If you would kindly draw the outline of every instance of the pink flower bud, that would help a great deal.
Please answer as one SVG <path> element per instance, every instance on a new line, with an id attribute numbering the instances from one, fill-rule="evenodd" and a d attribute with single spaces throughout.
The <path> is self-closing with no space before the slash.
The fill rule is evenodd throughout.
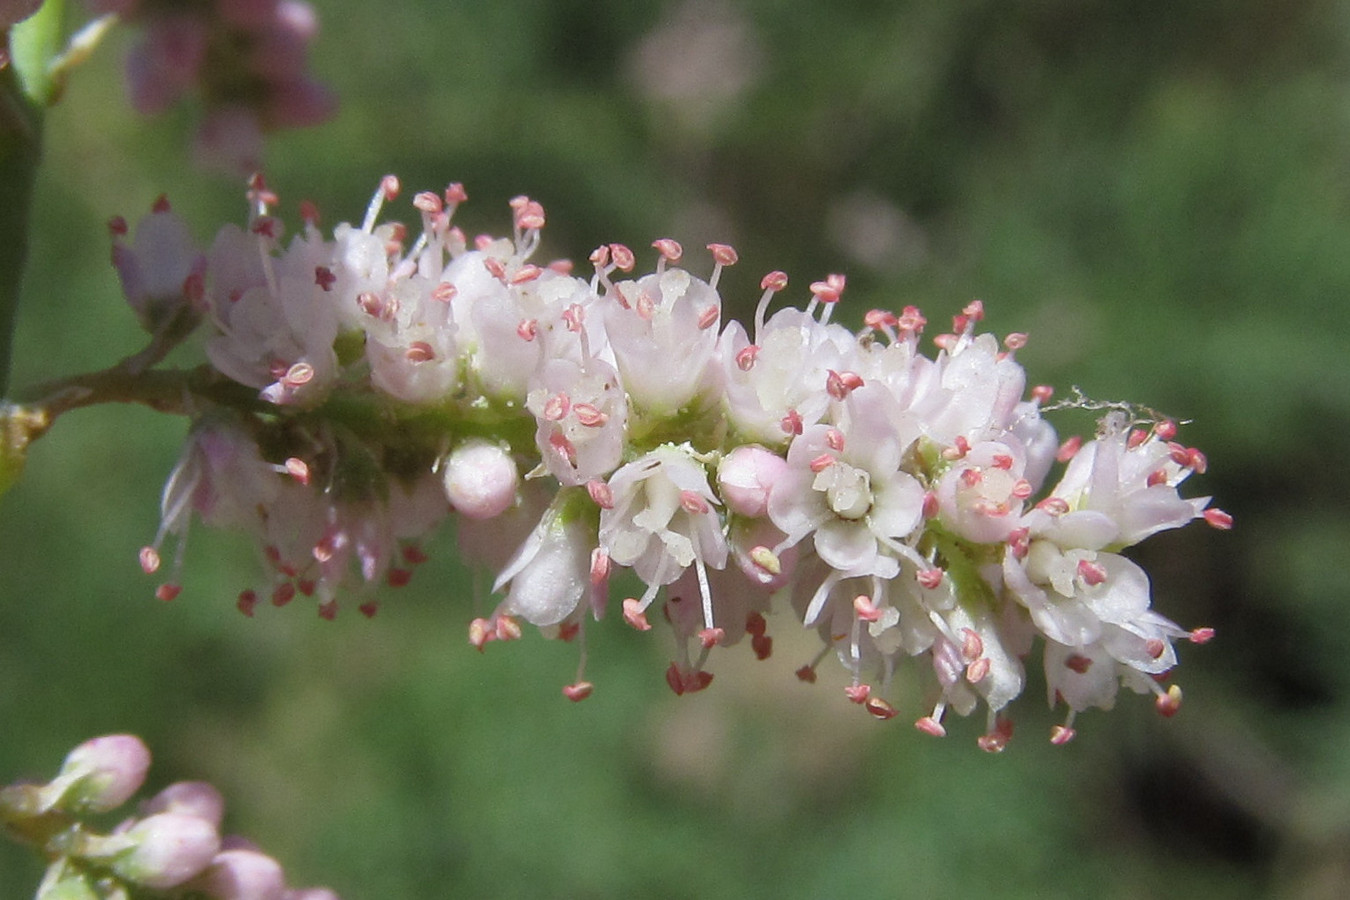
<path id="1" fill-rule="evenodd" d="M 125 834 L 135 845 L 111 862 L 111 868 L 118 875 L 139 885 L 155 889 L 173 888 L 183 884 L 206 869 L 218 852 L 221 838 L 213 824 L 196 816 L 174 813 L 161 813 L 149 817 L 133 825 Z"/>
<path id="2" fill-rule="evenodd" d="M 470 519 L 487 519 L 495 517 L 511 507 L 515 500 L 519 477 L 516 465 L 509 452 L 500 445 L 482 440 L 470 440 L 456 448 L 447 459 L 443 471 L 446 494 L 456 511 Z"/>
<path id="3" fill-rule="evenodd" d="M 284 875 L 281 865 L 271 858 L 255 850 L 245 849 L 228 849 L 217 853 L 206 870 L 195 878 L 187 886 L 189 890 L 198 891 L 215 900 L 283 900 L 285 892 Z"/>
<path id="4" fill-rule="evenodd" d="M 49 786 L 56 795 L 48 799 L 51 806 L 73 813 L 103 812 L 114 809 L 131 797 L 142 786 L 150 761 L 150 753 L 141 740 L 133 735 L 108 735 L 89 740 L 72 750 L 67 756 L 58 777 Z"/>
<path id="5" fill-rule="evenodd" d="M 195 816 L 208 822 L 219 828 L 223 817 L 224 801 L 218 790 L 208 782 L 193 781 L 172 783 L 142 805 L 142 815 L 152 815 L 162 813 L 171 813 Z"/>
<path id="6" fill-rule="evenodd" d="M 758 445 L 745 445 L 734 448 L 721 462 L 717 475 L 719 489 L 727 508 L 741 515 L 758 518 L 767 514 L 769 490 L 772 484 L 786 473 L 787 463 L 782 457 Z"/>

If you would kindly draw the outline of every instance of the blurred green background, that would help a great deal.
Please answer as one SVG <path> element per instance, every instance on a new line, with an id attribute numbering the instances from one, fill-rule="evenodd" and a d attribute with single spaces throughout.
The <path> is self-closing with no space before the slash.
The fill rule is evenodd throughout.
<path id="1" fill-rule="evenodd" d="M 744 315 L 764 271 L 788 270 L 797 290 L 832 270 L 848 273 L 845 315 L 915 303 L 937 324 L 979 296 L 994 330 L 1031 332 L 1021 359 L 1033 381 L 1141 402 L 1193 422 L 1182 436 L 1208 453 L 1212 472 L 1189 483 L 1238 518 L 1231 534 L 1198 527 L 1156 537 L 1136 553 L 1154 578 L 1156 607 L 1186 626 L 1215 625 L 1213 644 L 1182 648 L 1183 713 L 1163 722 L 1146 699 L 1124 694 L 1114 712 L 1084 714 L 1074 744 L 1052 748 L 1037 675 L 1017 708 L 1018 736 L 1001 757 L 977 750 L 981 721 L 954 721 L 944 742 L 913 731 L 919 701 L 890 724 L 875 723 L 842 698 L 842 673 L 807 687 L 790 674 L 812 652 L 785 616 L 771 622 L 776 657 L 760 665 L 746 652 L 714 654 L 711 690 L 675 699 L 662 681 L 670 640 L 606 622 L 593 635 L 590 700 L 573 707 L 558 694 L 575 667 L 574 649 L 530 637 L 479 656 L 465 642 L 475 585 L 446 534 L 410 587 L 390 595 L 374 621 L 348 613 L 327 624 L 298 606 L 242 618 L 231 601 L 257 564 L 243 540 L 198 529 L 191 537 L 184 595 L 161 605 L 135 559 L 158 523 L 158 491 L 177 454 L 184 423 L 131 407 L 75 412 L 33 449 L 27 474 L 0 507 L 0 779 L 50 776 L 66 749 L 98 732 L 139 732 L 157 754 L 151 784 L 205 777 L 224 790 L 230 827 L 280 857 L 297 884 L 327 882 L 349 900 L 440 898 L 1344 897 L 1350 894 L 1350 615 L 1342 567 L 1350 556 L 1350 484 L 1342 469 L 1350 418 L 1350 5 L 1312 0 L 950 0 L 944 3 L 616 0 L 472 3 L 421 2 L 323 2 L 313 69 L 341 95 L 340 117 L 321 128 L 274 137 L 268 173 L 292 222 L 300 199 L 316 200 L 329 223 L 359 217 L 381 174 L 397 172 L 409 191 L 464 181 L 472 199 L 457 219 L 469 231 L 506 231 L 508 197 L 527 192 L 549 210 L 545 257 L 672 236 L 691 248 L 726 240 L 741 251 L 723 294 Z M 118 34 L 94 56 L 51 117 L 16 352 L 15 387 L 110 363 L 140 345 L 108 262 L 107 217 L 137 217 L 163 191 L 203 239 L 245 212 L 240 186 L 195 172 L 186 161 L 192 109 L 147 122 L 128 113 L 121 86 L 122 57 L 134 34 Z M 10 846 L 0 847 L 0 899 L 30 897 L 41 866 Z"/>

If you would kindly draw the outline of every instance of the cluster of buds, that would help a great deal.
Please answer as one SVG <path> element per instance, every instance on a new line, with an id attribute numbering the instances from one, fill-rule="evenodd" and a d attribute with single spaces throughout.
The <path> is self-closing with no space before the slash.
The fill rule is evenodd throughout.
<path id="1" fill-rule="evenodd" d="M 70 752 L 54 780 L 39 784 L 20 783 L 0 788 L 0 823 L 11 836 L 38 849 L 50 861 L 35 900 L 129 900 L 134 897 L 177 898 L 209 898 L 213 900 L 339 900 L 328 888 L 287 889 L 281 865 L 243 838 L 219 834 L 225 805 L 219 791 L 205 782 L 179 782 L 169 786 L 140 805 L 139 815 L 125 819 L 105 834 L 95 829 L 87 819 L 116 810 L 141 789 L 150 761 L 150 753 L 139 739 L 130 735 L 110 735 L 89 740 Z"/>
<path id="2" fill-rule="evenodd" d="M 262 135 L 277 129 L 312 126 L 328 119 L 336 109 L 331 93 L 311 77 L 306 67 L 307 49 L 317 30 L 317 16 L 305 0 L 210 0 L 188 3 L 177 0 L 88 0 L 93 10 L 143 27 L 143 37 L 127 58 L 126 69 L 131 105 L 145 115 L 162 113 L 186 97 L 196 97 L 205 112 L 196 137 L 196 154 L 202 165 L 245 175 L 261 166 Z"/>
<path id="3" fill-rule="evenodd" d="M 419 540 L 453 512 L 464 557 L 492 570 L 495 608 L 469 625 L 473 645 L 520 637 L 522 621 L 580 646 L 581 666 L 563 694 L 578 701 L 594 689 L 584 676 L 586 624 L 609 610 L 613 582 L 623 620 L 639 631 L 664 617 L 676 637 L 667 682 L 680 695 L 708 687 L 710 654 L 745 639 L 760 660 L 773 654 L 765 613 L 787 605 L 823 642 L 819 656 L 796 673 L 814 682 L 818 662 L 833 651 L 850 674 L 847 697 L 881 720 L 898 714 L 888 695 L 905 659 L 930 696 L 916 727 L 941 736 L 945 714 L 986 711 L 981 747 L 1002 750 L 1012 730 L 1005 708 L 1024 690 L 1024 661 L 1039 640 L 1051 703 L 1069 710 L 1051 740 L 1069 741 L 1078 711 L 1112 707 L 1119 687 L 1153 695 L 1164 715 L 1177 711 L 1181 690 L 1167 684 L 1176 640 L 1207 641 L 1210 629 L 1184 630 L 1152 610 L 1148 576 L 1120 551 L 1156 532 L 1199 519 L 1230 528 L 1229 515 L 1178 493 L 1180 483 L 1206 466 L 1204 455 L 1178 442 L 1175 422 L 1128 404 L 1105 404 L 1096 435 L 1061 442 L 1043 414 L 1056 405 L 1047 387 L 1030 388 L 1015 355 L 1027 336 L 980 333 L 983 305 L 969 303 L 927 356 L 920 349 L 927 322 L 919 308 L 868 311 L 857 333 L 831 320 L 846 286 L 839 274 L 811 284 L 805 308 L 771 309 L 788 278 L 769 273 L 752 324 L 723 323 L 719 276 L 738 259 L 732 247 L 713 243 L 707 279 L 681 266 L 682 247 L 669 238 L 654 242 L 655 269 L 636 275 L 637 254 L 617 243 L 595 249 L 588 278 L 563 261 L 534 264 L 545 210 L 526 196 L 514 199 L 512 236 L 467 238 L 451 221 L 466 193 L 460 185 L 413 197 L 421 232 L 380 220 L 399 183 L 384 178 L 359 226 L 341 224 L 327 237 L 306 205 L 302 230 L 286 241 L 271 192 L 255 178 L 248 227 L 226 226 L 203 254 L 169 218 L 138 230 L 137 244 L 119 251 L 124 283 L 157 284 L 155 319 L 172 318 L 175 302 L 202 323 L 211 377 L 197 381 L 194 429 L 164 493 L 160 534 L 140 555 L 146 573 L 159 571 L 165 538 L 178 537 L 178 555 L 158 596 L 176 597 L 183 542 L 192 519 L 253 533 L 268 576 L 239 595 L 242 612 L 310 597 L 325 618 L 349 599 L 373 616 L 381 586 L 406 584 L 423 555 Z"/>

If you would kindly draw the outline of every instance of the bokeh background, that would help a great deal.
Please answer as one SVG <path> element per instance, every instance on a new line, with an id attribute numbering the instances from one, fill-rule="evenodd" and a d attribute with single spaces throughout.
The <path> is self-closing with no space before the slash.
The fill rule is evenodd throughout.
<path id="1" fill-rule="evenodd" d="M 1182 437 L 1208 452 L 1212 471 L 1188 484 L 1237 516 L 1231 534 L 1196 526 L 1152 539 L 1136 554 L 1153 576 L 1156 606 L 1186 626 L 1216 626 L 1211 645 L 1182 648 L 1183 712 L 1163 722 L 1146 699 L 1124 694 L 1115 712 L 1083 714 L 1075 743 L 1052 748 L 1036 675 L 1018 708 L 1018 737 L 1001 757 L 976 749 L 981 722 L 953 722 L 943 742 L 909 728 L 920 707 L 878 724 L 842 698 L 843 676 L 804 686 L 790 674 L 811 652 L 785 616 L 771 622 L 775 659 L 755 664 L 747 651 L 714 654 L 711 690 L 675 699 L 663 682 L 669 640 L 606 622 L 592 644 L 593 698 L 574 707 L 558 694 L 575 669 L 574 649 L 535 637 L 475 654 L 464 637 L 486 585 L 457 559 L 450 533 L 430 547 L 435 559 L 370 622 L 351 613 L 325 623 L 299 605 L 242 618 L 231 601 L 256 564 L 243 540 L 198 529 L 191 537 L 183 596 L 161 605 L 135 559 L 157 526 L 159 486 L 175 460 L 185 423 L 135 407 L 72 413 L 33 450 L 25 478 L 0 504 L 0 779 L 49 776 L 68 747 L 99 732 L 136 731 L 156 752 L 151 784 L 205 777 L 227 794 L 230 830 L 248 835 L 284 861 L 296 884 L 327 882 L 349 900 L 432 898 L 1344 897 L 1350 894 L 1350 613 L 1348 609 L 1350 388 L 1350 5 L 1320 0 L 952 0 L 942 3 L 644 0 L 359 3 L 323 2 L 313 68 L 342 98 L 333 123 L 272 139 L 268 175 L 292 221 L 300 199 L 316 200 L 329 223 L 359 217 L 381 174 L 397 172 L 410 191 L 463 180 L 472 198 L 457 220 L 469 230 L 506 231 L 508 197 L 527 192 L 549 210 L 545 255 L 582 258 L 601 241 L 732 242 L 742 260 L 724 279 L 724 297 L 744 315 L 766 270 L 786 269 L 799 288 L 830 271 L 848 273 L 845 314 L 916 303 L 938 323 L 978 296 L 994 330 L 1031 332 L 1022 360 L 1034 381 L 1147 404 L 1189 420 Z M 109 364 L 140 345 L 108 262 L 107 217 L 139 215 L 163 191 L 203 238 L 246 213 L 240 185 L 195 171 L 186 160 L 191 108 L 148 121 L 129 114 L 120 79 L 129 34 L 118 34 L 98 51 L 51 116 L 16 352 L 15 386 Z M 31 897 L 40 865 L 10 846 L 0 847 L 0 899 Z"/>

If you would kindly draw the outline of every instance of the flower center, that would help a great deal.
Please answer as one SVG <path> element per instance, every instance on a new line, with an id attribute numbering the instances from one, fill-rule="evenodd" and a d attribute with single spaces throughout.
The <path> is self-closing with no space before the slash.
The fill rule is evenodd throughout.
<path id="1" fill-rule="evenodd" d="M 841 518 L 852 520 L 860 519 L 867 514 L 873 504 L 873 496 L 870 486 L 870 476 L 866 471 L 842 462 L 837 462 L 818 472 L 812 485 L 814 489 L 825 493 L 829 508 Z"/>

